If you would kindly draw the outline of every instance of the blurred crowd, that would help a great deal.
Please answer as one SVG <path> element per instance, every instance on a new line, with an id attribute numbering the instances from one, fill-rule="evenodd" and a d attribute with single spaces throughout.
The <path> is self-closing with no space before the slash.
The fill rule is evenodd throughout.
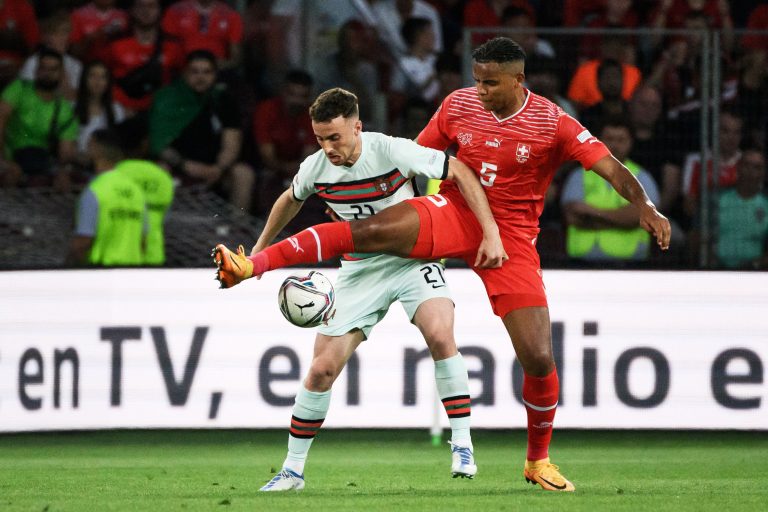
<path id="1" fill-rule="evenodd" d="M 548 97 L 604 141 L 644 185 L 652 200 L 673 220 L 675 232 L 671 254 L 660 256 L 643 230 L 637 230 L 632 209 L 600 179 L 578 167 L 563 168 L 556 178 L 542 220 L 541 252 L 544 260 L 587 265 L 698 266 L 702 235 L 711 238 L 711 266 L 722 268 L 768 268 L 768 201 L 765 197 L 768 97 L 768 4 L 749 0 L 256 0 L 225 3 L 219 0 L 69 0 L 0 0 L 0 184 L 4 187 L 54 187 L 59 190 L 83 189 L 74 233 L 91 244 L 71 247 L 71 262 L 106 263 L 97 259 L 99 210 L 117 195 L 101 176 L 128 161 L 143 171 L 129 171 L 149 211 L 161 212 L 159 225 L 172 200 L 173 187 L 205 187 L 226 198 L 241 213 L 263 216 L 290 182 L 302 159 L 317 149 L 307 110 L 316 93 L 338 85 L 358 94 L 364 129 L 415 138 L 448 92 L 466 85 L 464 49 L 500 34 L 514 38 L 527 52 L 526 84 L 533 92 Z M 711 93 L 721 107 L 709 149 L 701 152 L 702 67 L 715 60 L 721 71 L 720 89 Z M 289 229 L 324 220 L 324 206 L 310 201 Z M 664 32 L 590 31 L 579 34 L 551 29 L 574 28 L 601 29 L 678 29 Z M 713 55 L 705 37 L 714 30 L 720 35 L 719 53 Z M 462 41 L 464 27 L 480 27 L 470 41 Z M 130 264 L 163 264 L 158 256 Z M 708 191 L 708 207 L 702 208 L 702 190 Z M 140 235 L 154 228 L 133 225 Z M 159 186 L 163 199 L 149 199 Z"/>

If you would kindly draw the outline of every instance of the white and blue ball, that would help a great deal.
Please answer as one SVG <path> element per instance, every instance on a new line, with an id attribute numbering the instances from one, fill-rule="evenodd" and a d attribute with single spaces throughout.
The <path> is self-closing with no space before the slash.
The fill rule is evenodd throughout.
<path id="1" fill-rule="evenodd" d="M 278 301 L 280 309 L 284 317 L 291 323 L 299 327 L 308 328 L 315 327 L 325 322 L 331 318 L 334 312 L 335 293 L 332 283 L 322 273 L 312 270 L 307 276 L 290 276 L 284 280 L 279 290 Z"/>

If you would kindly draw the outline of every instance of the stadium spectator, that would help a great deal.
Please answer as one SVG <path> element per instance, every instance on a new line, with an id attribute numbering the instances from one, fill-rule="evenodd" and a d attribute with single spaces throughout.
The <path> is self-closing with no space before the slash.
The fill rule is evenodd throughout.
<path id="1" fill-rule="evenodd" d="M 74 101 L 83 66 L 79 60 L 68 53 L 69 42 L 71 31 L 71 22 L 66 13 L 58 12 L 40 22 L 42 45 L 47 47 L 63 55 L 64 75 L 59 93 L 68 100 Z M 38 54 L 34 53 L 26 60 L 19 73 L 19 77 L 28 80 L 34 80 L 36 70 L 38 66 L 39 58 Z"/>
<path id="2" fill-rule="evenodd" d="M 563 25 L 566 27 L 579 27 L 586 26 L 591 20 L 596 18 L 604 10 L 605 6 L 606 0 L 564 0 L 563 5 Z"/>
<path id="3" fill-rule="evenodd" d="M 527 12 L 535 24 L 535 11 L 528 0 L 470 0 L 465 4 L 463 20 L 465 27 L 489 28 L 494 27 L 500 27 L 503 23 L 503 15 L 506 8 L 513 7 L 521 9 Z M 472 44 L 480 44 L 496 36 L 498 34 L 488 33 L 483 33 L 479 34 L 475 34 L 472 40 Z"/>
<path id="4" fill-rule="evenodd" d="M 40 38 L 38 25 L 33 8 L 27 0 L 0 0 L 0 91 L 15 78 L 24 60 L 34 49 L 38 45 Z"/>
<path id="5" fill-rule="evenodd" d="M 582 124 L 587 128 L 596 132 L 601 131 L 602 123 L 609 118 L 621 118 L 627 116 L 628 105 L 622 96 L 623 84 L 623 73 L 621 63 L 612 59 L 603 59 L 597 69 L 597 84 L 602 100 L 590 107 L 583 110 L 580 117 Z"/>
<path id="6" fill-rule="evenodd" d="M 242 144 L 241 119 L 237 101 L 224 85 L 216 83 L 217 58 L 208 50 L 196 50 L 188 54 L 182 77 L 169 86 L 158 91 L 150 111 L 150 150 L 173 170 L 175 176 L 185 185 L 201 184 L 215 189 L 226 194 L 233 205 L 244 213 L 250 212 L 255 176 L 253 169 L 244 162 L 239 161 Z"/>
<path id="7" fill-rule="evenodd" d="M 405 22 L 410 18 L 426 18 L 431 24 L 435 40 L 434 51 L 439 54 L 443 49 L 443 41 L 442 28 L 438 12 L 431 4 L 424 0 L 373 0 L 373 13 L 377 21 L 376 27 L 379 32 L 381 38 L 389 47 L 393 56 L 397 58 L 408 52 L 408 44 L 404 38 L 402 30 Z"/>
<path id="8" fill-rule="evenodd" d="M 730 107 L 744 120 L 744 133 L 745 145 L 762 147 L 766 145 L 766 130 L 768 122 L 768 44 L 763 50 L 747 49 L 739 62 L 739 67 L 736 79 L 732 81 L 726 81 L 726 86 L 730 86 L 732 95 Z M 722 96 L 726 97 L 727 92 Z"/>
<path id="9" fill-rule="evenodd" d="M 713 163 L 711 155 L 707 155 L 704 159 L 705 165 L 702 165 L 702 157 L 700 152 L 691 153 L 686 157 L 683 169 L 683 183 L 684 211 L 690 217 L 694 218 L 698 214 L 700 191 L 700 183 L 702 166 L 707 168 L 707 190 L 713 189 L 716 181 L 718 189 L 732 188 L 736 183 L 737 165 L 742 155 L 740 148 L 742 140 L 743 120 L 733 113 L 724 110 L 720 115 L 720 123 L 718 134 L 720 166 L 717 172 L 717 178 L 713 177 Z"/>
<path id="10" fill-rule="evenodd" d="M 452 53 L 445 52 L 438 57 L 435 65 L 439 87 L 439 91 L 434 103 L 434 109 L 436 109 L 445 97 L 453 91 L 461 87 L 463 83 L 461 65 L 461 59 Z"/>
<path id="11" fill-rule="evenodd" d="M 143 191 L 146 204 L 147 216 L 147 227 L 145 240 L 143 264 L 151 266 L 162 266 L 165 262 L 165 247 L 164 224 L 166 215 L 171 206 L 174 195 L 174 186 L 173 179 L 167 171 L 152 161 L 148 159 L 148 128 L 145 116 L 135 116 L 122 122 L 114 128 L 120 142 L 124 158 L 115 165 L 115 170 L 124 173 L 134 181 Z"/>
<path id="12" fill-rule="evenodd" d="M 768 31 L 768 4 L 757 5 L 748 17 L 746 29 L 750 31 Z M 747 50 L 764 52 L 768 51 L 768 35 L 762 35 L 758 33 L 750 33 L 743 36 L 741 44 Z"/>
<path id="13" fill-rule="evenodd" d="M 700 99 L 701 56 L 703 49 L 703 40 L 705 33 L 710 27 L 708 19 L 701 11 L 692 11 L 685 19 L 685 28 L 692 31 L 685 35 L 672 38 L 654 64 L 647 78 L 649 84 L 659 88 L 672 118 L 677 116 L 677 108 L 683 111 L 690 110 L 692 105 L 697 104 Z"/>
<path id="14" fill-rule="evenodd" d="M 718 201 L 718 231 L 716 255 L 720 265 L 730 269 L 741 268 L 768 269 L 768 199 L 763 192 L 763 188 L 766 174 L 766 160 L 764 152 L 755 148 L 745 149 L 737 167 L 736 182 L 734 187 L 720 193 Z"/>
<path id="15" fill-rule="evenodd" d="M 535 16 L 527 9 L 513 5 L 504 9 L 500 21 L 502 27 L 510 29 L 523 29 L 519 32 L 506 32 L 506 36 L 518 42 L 526 53 L 527 65 L 536 65 L 539 59 L 552 59 L 556 57 L 556 53 L 554 48 L 551 43 L 538 37 L 535 31 Z"/>
<path id="16" fill-rule="evenodd" d="M 633 64 L 634 58 L 629 58 L 628 54 L 634 54 L 634 47 L 627 44 L 626 38 L 619 36 L 612 36 L 603 38 L 601 49 L 602 58 L 589 60 L 579 65 L 570 81 L 567 94 L 568 99 L 574 102 L 579 109 L 590 107 L 598 103 L 603 99 L 597 84 L 598 70 L 603 59 L 612 59 L 621 63 L 622 69 L 622 96 L 623 100 L 629 100 L 636 88 L 642 80 L 642 74 L 639 68 Z"/>
<path id="17" fill-rule="evenodd" d="M 108 67 L 100 61 L 92 61 L 85 66 L 77 91 L 77 97 L 74 108 L 79 124 L 79 133 L 77 142 L 78 158 L 81 164 L 88 164 L 88 143 L 92 133 L 99 129 L 107 128 L 112 129 L 126 117 L 125 111 L 121 105 L 113 101 L 112 94 L 113 80 Z"/>
<path id="18" fill-rule="evenodd" d="M 533 61 L 530 65 L 526 61 L 526 83 L 528 87 L 556 104 L 574 118 L 578 118 L 578 112 L 574 104 L 561 94 L 561 87 L 560 72 L 562 67 L 558 60 L 546 58 L 540 58 Z"/>
<path id="19" fill-rule="evenodd" d="M 584 25 L 590 29 L 632 29 L 639 26 L 640 21 L 636 11 L 633 7 L 633 0 L 611 0 L 605 1 L 601 10 Z M 580 47 L 580 58 L 587 59 L 594 59 L 600 57 L 600 47 L 604 36 L 600 34 L 586 34 L 581 38 Z M 631 44 L 635 44 L 634 39 Z"/>
<path id="20" fill-rule="evenodd" d="M 294 70 L 287 74 L 278 96 L 264 101 L 258 104 L 253 115 L 253 139 L 257 148 L 262 167 L 259 173 L 259 179 L 257 208 L 268 208 L 289 185 L 302 159 L 317 150 L 308 110 L 311 100 L 313 78 L 304 71 Z"/>
<path id="21" fill-rule="evenodd" d="M 639 226 L 639 209 L 627 201 L 605 180 L 596 173 L 577 168 L 571 172 L 564 186 L 561 201 L 567 228 L 566 249 L 569 257 L 579 261 L 622 262 L 647 260 L 650 253 L 650 235 Z M 658 204 L 659 198 L 657 186 L 651 175 L 636 163 L 628 158 L 632 145 L 631 128 L 621 120 L 610 120 L 604 124 L 600 137 L 618 161 L 623 163 L 642 185 L 651 201 Z"/>
<path id="22" fill-rule="evenodd" d="M 74 55 L 86 62 L 106 58 L 105 52 L 112 40 L 127 32 L 129 25 L 129 15 L 122 9 L 115 7 L 115 0 L 92 0 L 92 1 L 72 11 L 71 16 L 72 31 L 71 36 L 71 50 Z"/>
<path id="23" fill-rule="evenodd" d="M 383 124 L 384 119 L 376 119 L 376 112 L 381 109 L 374 106 L 377 102 L 384 101 L 380 98 L 379 85 L 379 74 L 371 54 L 375 51 L 376 47 L 374 39 L 365 25 L 358 20 L 350 20 L 340 27 L 337 38 L 338 50 L 327 57 L 318 67 L 318 72 L 315 76 L 318 90 L 324 91 L 335 87 L 339 87 L 351 91 L 358 97 L 361 113 L 361 119 L 366 130 L 375 130 Z"/>
<path id="24" fill-rule="evenodd" d="M 166 11 L 162 20 L 162 27 L 164 32 L 176 37 L 182 42 L 183 49 L 185 54 L 201 49 L 210 51 L 217 57 L 219 70 L 230 69 L 240 64 L 242 53 L 243 23 L 239 13 L 220 0 L 180 0 L 170 6 Z"/>
<path id="25" fill-rule="evenodd" d="M 183 53 L 178 40 L 162 32 L 160 25 L 160 7 L 159 0 L 134 0 L 131 8 L 132 34 L 110 43 L 107 62 L 115 78 L 114 99 L 131 112 L 146 111 L 151 104 L 153 93 L 162 86 L 169 83 L 178 70 L 183 66 Z"/>
<path id="26" fill-rule="evenodd" d="M 657 28 L 668 28 L 672 29 L 685 28 L 688 17 L 693 13 L 699 13 L 707 18 L 711 27 L 719 29 L 733 29 L 733 24 L 730 13 L 729 0 L 661 0 L 655 13 L 651 14 L 651 25 Z"/>
<path id="27" fill-rule="evenodd" d="M 63 78 L 63 60 L 61 54 L 45 48 L 40 50 L 38 66 L 34 82 L 18 79 L 12 83 L 3 91 L 0 103 L 0 139 L 3 145 L 3 159 L 16 165 L 6 163 L 6 185 L 19 184 L 33 186 L 47 186 L 52 184 L 64 190 L 69 188 L 71 166 L 76 153 L 76 141 L 78 134 L 78 125 L 71 104 L 57 93 Z"/>
<path id="28" fill-rule="evenodd" d="M 390 112 L 395 116 L 399 115 L 405 102 L 412 98 L 418 98 L 428 103 L 434 102 L 439 92 L 439 85 L 436 74 L 435 35 L 429 20 L 425 18 L 409 18 L 402 24 L 402 35 L 408 49 L 405 54 L 398 59 L 397 65 L 392 75 L 390 108 Z"/>
<path id="29" fill-rule="evenodd" d="M 97 130 L 90 140 L 89 151 L 97 174 L 82 192 L 77 207 L 74 233 L 70 243 L 68 255 L 66 260 L 68 265 L 117 266 L 137 266 L 143 263 L 143 242 L 147 224 L 145 199 L 141 188 L 126 174 L 115 170 L 115 166 L 124 158 L 118 137 L 108 130 Z"/>
<path id="30" fill-rule="evenodd" d="M 646 84 L 639 86 L 629 103 L 629 123 L 633 133 L 633 142 L 629 157 L 650 173 L 660 188 L 660 208 L 677 218 L 680 211 L 679 203 L 681 186 L 681 159 L 668 136 L 668 130 L 663 113 L 663 102 L 658 89 Z"/>

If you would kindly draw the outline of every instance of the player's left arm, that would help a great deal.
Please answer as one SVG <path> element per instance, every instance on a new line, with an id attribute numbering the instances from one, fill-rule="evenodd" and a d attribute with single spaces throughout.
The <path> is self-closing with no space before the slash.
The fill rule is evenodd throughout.
<path id="1" fill-rule="evenodd" d="M 671 227 L 668 219 L 657 210 L 655 205 L 649 198 L 640 182 L 627 168 L 611 155 L 602 158 L 592 165 L 591 169 L 611 184 L 618 193 L 636 207 L 639 213 L 639 223 L 642 228 L 654 235 L 660 248 L 664 250 L 668 249 L 671 236 Z"/>
<path id="2" fill-rule="evenodd" d="M 483 230 L 483 239 L 480 245 L 474 265 L 481 268 L 496 268 L 501 267 L 502 263 L 509 259 L 505 251 L 500 237 L 499 230 L 494 218 L 484 191 L 476 175 L 467 165 L 453 157 L 449 157 L 447 178 L 455 182 L 470 208 L 477 218 Z"/>

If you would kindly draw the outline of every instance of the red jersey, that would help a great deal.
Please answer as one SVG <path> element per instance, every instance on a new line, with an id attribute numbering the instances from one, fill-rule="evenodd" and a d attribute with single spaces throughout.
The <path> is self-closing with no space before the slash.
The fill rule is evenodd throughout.
<path id="1" fill-rule="evenodd" d="M 5 0 L 0 7 L 0 29 L 5 37 L 11 38 L 17 34 L 23 42 L 26 47 L 27 52 L 31 52 L 39 42 L 40 38 L 39 29 L 33 8 L 27 0 Z M 9 60 L 19 65 L 27 55 L 18 50 L 4 49 L 0 51 L 0 60 Z"/>
<path id="2" fill-rule="evenodd" d="M 164 31 L 177 37 L 182 41 L 185 53 L 195 50 L 203 49 L 211 52 L 219 58 L 227 58 L 229 54 L 229 45 L 241 42 L 243 35 L 243 24 L 240 14 L 222 2 L 214 1 L 210 7 L 203 9 L 196 0 L 183 0 L 171 5 L 167 10 L 162 21 L 162 26 Z"/>
<path id="3" fill-rule="evenodd" d="M 477 173 L 483 185 L 495 219 L 499 225 L 533 228 L 538 228 L 538 219 L 543 210 L 546 191 L 556 171 L 565 161 L 578 160 L 585 169 L 591 168 L 595 162 L 610 154 L 607 148 L 577 121 L 552 102 L 528 91 L 522 108 L 508 117 L 500 120 L 491 112 L 484 109 L 473 87 L 456 90 L 447 97 L 417 139 L 421 145 L 443 150 L 455 143 L 458 147 L 457 157 Z M 441 186 L 441 193 L 458 193 L 455 183 L 446 180 Z"/>
<path id="4" fill-rule="evenodd" d="M 126 12 L 121 9 L 111 8 L 105 11 L 100 10 L 92 4 L 88 4 L 73 11 L 71 15 L 72 32 L 70 38 L 71 42 L 77 42 L 101 29 L 105 34 L 119 34 L 125 31 L 128 26 L 128 16 Z"/>
<path id="5" fill-rule="evenodd" d="M 278 96 L 264 101 L 258 104 L 253 115 L 254 141 L 257 145 L 264 144 L 274 144 L 276 157 L 282 160 L 301 160 L 304 155 L 304 149 L 307 145 L 314 146 L 316 142 L 308 110 L 304 109 L 299 115 L 292 115 L 288 113 L 282 98 Z"/>
<path id="6" fill-rule="evenodd" d="M 109 48 L 108 64 L 116 80 L 125 76 L 130 72 L 146 63 L 154 51 L 155 43 L 142 44 L 135 37 L 131 36 L 113 42 Z M 163 85 L 167 85 L 183 65 L 184 56 L 180 44 L 175 40 L 164 36 L 160 61 L 163 67 L 163 74 L 162 81 Z M 113 90 L 114 99 L 126 108 L 135 111 L 144 111 L 150 107 L 152 99 L 152 94 L 139 98 L 131 98 L 116 84 Z"/>

